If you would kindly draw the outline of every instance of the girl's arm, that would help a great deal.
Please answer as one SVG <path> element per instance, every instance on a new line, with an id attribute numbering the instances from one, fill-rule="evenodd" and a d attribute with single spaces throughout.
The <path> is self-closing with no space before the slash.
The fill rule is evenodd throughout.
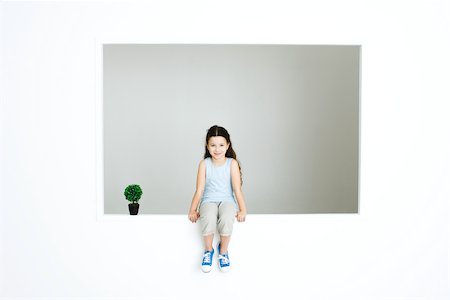
<path id="1" fill-rule="evenodd" d="M 189 212 L 190 214 L 197 211 L 198 205 L 200 201 L 204 191 L 205 185 L 206 168 L 204 163 L 204 159 L 200 161 L 198 170 L 197 179 L 196 190 L 193 197 Z"/>
<path id="2" fill-rule="evenodd" d="M 240 213 L 244 215 L 244 219 L 245 218 L 246 210 L 247 212 L 244 198 L 241 187 L 241 176 L 239 171 L 239 167 L 237 162 L 234 158 L 231 165 L 231 167 L 232 187 L 236 197 L 237 202 L 239 207 Z"/>

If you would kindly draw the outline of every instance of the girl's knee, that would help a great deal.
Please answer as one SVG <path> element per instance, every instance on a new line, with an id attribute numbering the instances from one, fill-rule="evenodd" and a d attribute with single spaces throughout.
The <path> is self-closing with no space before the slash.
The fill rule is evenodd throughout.
<path id="1" fill-rule="evenodd" d="M 202 234 L 203 236 L 207 236 L 215 233 L 217 226 L 217 221 L 215 220 L 207 219 L 203 219 L 201 222 L 201 228 Z"/>
<path id="2" fill-rule="evenodd" d="M 224 236 L 226 237 L 231 236 L 233 229 L 233 224 L 227 223 L 229 224 L 220 224 L 219 223 L 218 230 L 220 236 Z"/>
<path id="3" fill-rule="evenodd" d="M 230 215 L 231 216 L 223 216 L 219 219 L 218 224 L 218 230 L 220 235 L 231 235 L 233 228 L 234 220 L 234 216 Z"/>

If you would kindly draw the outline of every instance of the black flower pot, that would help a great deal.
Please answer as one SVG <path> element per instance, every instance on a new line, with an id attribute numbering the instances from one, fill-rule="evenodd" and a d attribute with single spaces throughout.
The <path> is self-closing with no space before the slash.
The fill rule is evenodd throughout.
<path id="1" fill-rule="evenodd" d="M 138 213 L 139 207 L 139 203 L 131 203 L 128 205 L 129 209 L 130 215 L 137 215 Z"/>

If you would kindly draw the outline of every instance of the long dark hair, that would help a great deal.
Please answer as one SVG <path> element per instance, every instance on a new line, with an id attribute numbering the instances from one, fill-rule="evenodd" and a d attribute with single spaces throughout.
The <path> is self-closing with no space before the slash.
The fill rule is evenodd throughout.
<path id="1" fill-rule="evenodd" d="M 237 159 L 236 153 L 232 147 L 232 145 L 228 131 L 224 128 L 217 125 L 215 125 L 210 128 L 207 131 L 206 139 L 205 150 L 204 158 L 211 157 L 211 155 L 208 150 L 207 147 L 210 138 L 216 136 L 221 136 L 225 138 L 228 144 L 229 143 L 230 144 L 228 149 L 225 155 L 225 157 L 234 158 L 238 163 L 239 169 L 241 176 L 241 187 L 243 183 L 242 174 L 240 163 Z"/>

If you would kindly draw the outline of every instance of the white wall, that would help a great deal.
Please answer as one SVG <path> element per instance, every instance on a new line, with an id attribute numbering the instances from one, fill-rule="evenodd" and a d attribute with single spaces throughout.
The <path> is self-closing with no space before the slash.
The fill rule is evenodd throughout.
<path id="1" fill-rule="evenodd" d="M 358 213 L 360 53 L 360 46 L 273 45 L 189 44 L 109 44 L 99 47 L 98 71 L 103 94 L 97 101 L 104 106 L 97 115 L 98 126 L 103 128 L 98 141 L 98 162 L 103 161 L 104 169 L 101 175 L 104 185 L 104 213 L 109 214 L 130 214 L 123 191 L 129 183 L 138 183 L 143 191 L 139 209 L 139 214 L 187 214 L 190 204 L 185 198 L 194 192 L 199 161 L 204 158 L 206 130 L 215 124 L 226 127 L 243 174 L 243 191 L 248 212 L 252 214 L 329 213 Z"/>
<path id="2" fill-rule="evenodd" d="M 449 5 L 443 1 L 385 2 L 317 1 L 305 4 L 283 1 L 271 3 L 232 1 L 163 1 L 149 4 L 103 3 L 1 3 L 1 76 L 2 89 L 1 114 L 1 236 L 0 295 L 7 299 L 59 298 L 78 297 L 82 299 L 130 298 L 149 299 L 257 298 L 334 299 L 445 299 L 449 298 L 449 224 L 450 140 L 448 136 L 450 45 Z M 222 275 L 216 267 L 209 275 L 198 270 L 202 245 L 198 230 L 185 216 L 127 216 L 120 218 L 97 217 L 95 144 L 96 140 L 95 73 L 96 39 L 113 39 L 160 43 L 246 43 L 333 44 L 362 44 L 361 138 L 361 175 L 360 214 L 268 215 L 249 215 L 245 224 L 237 223 L 230 247 L 233 271 Z"/>

